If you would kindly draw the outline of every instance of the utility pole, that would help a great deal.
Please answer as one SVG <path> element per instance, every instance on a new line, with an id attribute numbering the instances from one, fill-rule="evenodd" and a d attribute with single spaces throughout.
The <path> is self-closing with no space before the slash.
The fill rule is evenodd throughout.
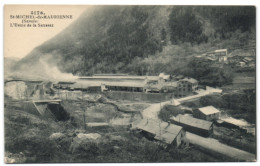
<path id="1" fill-rule="evenodd" d="M 85 113 L 85 109 L 83 107 L 84 113 L 84 128 L 86 131 L 86 126 Z"/>
<path id="2" fill-rule="evenodd" d="M 161 137 L 161 123 L 159 119 L 159 123 L 160 133 L 160 140 L 162 140 Z"/>
<path id="3" fill-rule="evenodd" d="M 60 87 L 58 87 L 58 95 L 61 100 L 60 90 Z"/>
<path id="4" fill-rule="evenodd" d="M 82 83 L 81 84 L 81 100 L 83 100 L 83 94 Z"/>
<path id="5" fill-rule="evenodd" d="M 160 100 L 160 111 L 161 109 L 161 98 Z"/>

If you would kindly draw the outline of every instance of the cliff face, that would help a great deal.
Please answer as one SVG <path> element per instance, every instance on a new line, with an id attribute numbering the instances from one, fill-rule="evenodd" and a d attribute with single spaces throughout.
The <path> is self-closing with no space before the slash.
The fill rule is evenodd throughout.
<path id="1" fill-rule="evenodd" d="M 217 39 L 226 39 L 233 34 L 230 33 L 238 30 L 242 33 L 248 33 L 255 32 L 255 7 L 212 7 L 186 6 L 96 6 L 82 14 L 80 18 L 73 23 L 61 33 L 37 47 L 30 53 L 13 67 L 14 71 L 21 71 L 43 73 L 43 69 L 45 64 L 49 66 L 56 67 L 61 71 L 78 75 L 89 75 L 95 73 L 116 73 L 129 72 L 129 64 L 132 64 L 132 69 L 136 61 L 142 61 L 148 57 L 154 56 L 174 46 L 185 47 L 189 42 L 192 46 L 210 43 L 212 44 Z"/>

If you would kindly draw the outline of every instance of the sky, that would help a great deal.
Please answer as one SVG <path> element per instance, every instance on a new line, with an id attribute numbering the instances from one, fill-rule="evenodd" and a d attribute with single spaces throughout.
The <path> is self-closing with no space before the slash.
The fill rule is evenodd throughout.
<path id="1" fill-rule="evenodd" d="M 40 45 L 49 39 L 50 39 L 60 32 L 68 26 L 80 16 L 83 12 L 92 6 L 65 6 L 67 5 L 59 6 L 53 6 L 47 5 L 43 6 L 35 5 L 34 6 L 30 5 L 23 6 L 19 5 L 6 5 L 4 8 L 4 19 L 5 23 L 4 28 L 4 57 L 9 57 L 20 59 L 24 57 L 29 53 L 36 47 Z M 72 15 L 72 19 L 47 19 L 49 20 L 35 19 L 39 21 L 36 24 L 37 27 L 14 27 L 14 23 L 24 24 L 21 22 L 25 19 L 10 19 L 11 15 L 15 16 L 18 15 L 31 15 L 31 11 L 43 11 L 47 15 Z M 53 24 L 54 27 L 38 27 L 38 24 Z M 32 18 L 28 20 L 33 20 Z M 37 17 L 37 14 L 34 16 Z M 13 27 L 10 26 L 13 25 Z"/>

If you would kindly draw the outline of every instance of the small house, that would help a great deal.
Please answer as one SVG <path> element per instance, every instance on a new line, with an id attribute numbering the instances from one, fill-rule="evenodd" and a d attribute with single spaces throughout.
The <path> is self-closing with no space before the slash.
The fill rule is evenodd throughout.
<path id="1" fill-rule="evenodd" d="M 182 127 L 170 123 L 159 121 L 154 120 L 150 119 L 142 119 L 134 128 L 136 129 L 144 135 L 149 139 L 155 140 L 158 141 L 163 144 L 168 146 L 172 145 L 177 147 L 184 142 L 186 137 L 186 133 Z"/>
<path id="2" fill-rule="evenodd" d="M 210 57 L 216 59 L 218 59 L 219 62 L 226 62 L 227 60 L 227 49 L 221 49 L 217 50 L 205 53 L 209 56 L 207 57 Z"/>
<path id="3" fill-rule="evenodd" d="M 166 82 L 170 80 L 171 78 L 171 76 L 169 75 L 165 75 L 164 73 L 160 73 L 159 76 L 159 82 Z"/>
<path id="4" fill-rule="evenodd" d="M 246 63 L 242 61 L 240 62 L 239 63 L 240 67 L 245 67 L 246 65 Z"/>
<path id="5" fill-rule="evenodd" d="M 190 78 L 185 78 L 178 81 L 178 86 L 177 91 L 178 97 L 182 97 L 192 94 L 192 93 L 197 91 L 198 89 L 198 81 L 196 79 Z"/>
<path id="6" fill-rule="evenodd" d="M 251 57 L 245 57 L 242 61 L 246 63 L 254 61 L 255 60 Z"/>
<path id="7" fill-rule="evenodd" d="M 194 117 L 201 119 L 207 120 L 210 121 L 219 119 L 220 111 L 214 107 L 212 106 L 205 106 L 207 107 L 203 107 L 201 108 L 195 109 L 193 113 Z"/>
<path id="8" fill-rule="evenodd" d="M 210 121 L 203 120 L 189 116 L 179 114 L 175 117 L 172 117 L 170 118 L 171 122 L 177 125 L 182 126 L 185 130 L 190 132 L 196 134 L 203 136 L 208 136 L 212 134 L 213 130 L 213 122 L 208 122 Z"/>

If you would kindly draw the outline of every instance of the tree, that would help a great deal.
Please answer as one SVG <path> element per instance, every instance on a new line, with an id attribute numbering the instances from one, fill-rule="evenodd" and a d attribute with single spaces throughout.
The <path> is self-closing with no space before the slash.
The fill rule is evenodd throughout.
<path id="1" fill-rule="evenodd" d="M 207 38 L 203 33 L 202 24 L 200 23 L 196 17 L 193 7 L 174 7 L 170 15 L 169 22 L 169 23 L 171 34 L 170 33 L 171 41 L 172 43 L 176 44 L 186 42 L 195 43 L 199 43 L 204 42 Z"/>
<path id="2" fill-rule="evenodd" d="M 161 43 L 162 41 L 163 45 L 166 45 L 168 43 L 166 42 L 167 34 L 165 29 L 164 27 L 161 31 Z"/>

